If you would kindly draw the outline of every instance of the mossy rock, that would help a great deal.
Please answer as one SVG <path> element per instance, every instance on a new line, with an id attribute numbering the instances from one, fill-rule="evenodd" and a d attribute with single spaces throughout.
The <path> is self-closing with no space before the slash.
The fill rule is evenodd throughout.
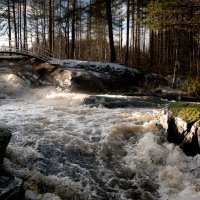
<path id="1" fill-rule="evenodd" d="M 171 115 L 174 117 L 178 117 L 187 122 L 188 123 L 192 123 L 200 120 L 200 104 L 198 103 L 194 103 L 178 102 L 174 102 L 169 104 L 169 110 L 171 111 Z"/>

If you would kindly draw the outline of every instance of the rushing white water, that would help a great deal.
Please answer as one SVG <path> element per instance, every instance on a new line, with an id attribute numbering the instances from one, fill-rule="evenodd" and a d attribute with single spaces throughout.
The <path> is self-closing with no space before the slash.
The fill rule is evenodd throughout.
<path id="1" fill-rule="evenodd" d="M 7 159 L 5 159 L 5 164 L 8 169 L 17 176 L 24 179 L 24 184 L 26 199 L 40 199 L 44 200 L 75 199 L 93 200 L 110 199 L 119 200 L 132 199 L 153 200 L 157 199 L 166 200 L 196 200 L 200 199 L 200 156 L 188 157 L 182 152 L 180 148 L 168 143 L 165 139 L 165 133 L 156 126 L 162 113 L 160 109 L 150 108 L 125 108 L 107 109 L 102 106 L 92 108 L 82 103 L 87 94 L 83 94 L 65 93 L 57 91 L 50 87 L 46 88 L 32 89 L 28 87 L 17 76 L 10 74 L 3 73 L 0 77 L 1 88 L 0 99 L 0 121 L 12 130 L 13 135 L 7 151 Z"/>

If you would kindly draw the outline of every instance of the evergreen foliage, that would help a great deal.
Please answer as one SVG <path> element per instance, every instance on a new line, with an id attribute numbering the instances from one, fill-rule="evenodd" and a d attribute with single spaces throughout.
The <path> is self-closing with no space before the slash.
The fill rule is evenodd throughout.
<path id="1" fill-rule="evenodd" d="M 198 76 L 191 76 L 191 75 L 187 77 L 184 83 L 184 90 L 185 90 L 187 94 L 192 95 L 198 98 L 200 98 L 200 77 Z"/>

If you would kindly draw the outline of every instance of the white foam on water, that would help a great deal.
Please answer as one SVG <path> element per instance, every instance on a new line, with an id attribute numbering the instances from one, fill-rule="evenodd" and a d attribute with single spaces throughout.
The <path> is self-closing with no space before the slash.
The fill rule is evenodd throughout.
<path id="1" fill-rule="evenodd" d="M 13 74 L 6 74 L 2 73 L 1 75 L 1 70 L 3 69 L 0 69 L 0 97 L 5 97 L 6 99 L 11 98 L 15 98 L 21 95 L 22 94 L 26 91 L 28 87 L 27 83 L 26 83 L 21 79 L 17 76 Z"/>
<path id="2" fill-rule="evenodd" d="M 6 80 L 14 84 L 11 88 L 11 91 L 16 91 L 15 85 L 21 89 L 16 92 L 25 91 L 23 95 L 15 93 L 17 98 L 10 100 L 5 104 L 1 105 L 0 119 L 1 123 L 6 124 L 12 131 L 13 136 L 9 145 L 7 158 L 5 165 L 16 175 L 27 180 L 25 183 L 26 197 L 30 199 L 53 199 L 57 200 L 67 198 L 74 194 L 76 199 L 81 196 L 84 199 L 98 199 L 103 198 L 112 199 L 130 199 L 137 194 L 133 192 L 140 192 L 141 198 L 145 200 L 148 195 L 155 199 L 168 200 L 189 199 L 196 200 L 200 199 L 200 156 L 188 157 L 183 153 L 179 147 L 160 140 L 160 133 L 156 125 L 164 114 L 158 109 L 148 108 L 125 108 L 107 109 L 103 107 L 96 108 L 96 107 L 91 108 L 82 104 L 83 100 L 90 95 L 84 94 L 68 93 L 56 91 L 53 87 L 24 90 L 24 83 L 19 81 L 19 86 L 17 81 L 13 75 L 9 76 L 3 75 L 3 83 L 7 86 Z M 40 184 L 45 185 L 47 191 L 43 191 L 38 188 Z M 3 86 L 2 91 L 8 91 Z M 166 114 L 161 120 L 166 120 Z M 127 98 L 123 96 L 119 98 Z M 68 196 L 64 196 L 66 192 Z"/>
<path id="3" fill-rule="evenodd" d="M 135 146 L 128 146 L 128 153 L 126 157 L 125 156 L 125 161 L 129 168 L 133 168 L 136 172 L 143 171 L 148 174 L 149 178 L 155 176 L 159 184 L 160 199 L 164 200 L 171 199 L 169 200 L 188 199 L 192 199 L 196 200 L 200 199 L 200 180 L 199 176 L 200 168 L 200 156 L 198 155 L 195 157 L 188 157 L 182 152 L 180 148 L 172 144 L 165 144 L 161 146 L 158 142 L 158 137 L 150 133 L 146 133 L 138 142 Z M 195 172 L 198 173 L 195 176 Z"/>

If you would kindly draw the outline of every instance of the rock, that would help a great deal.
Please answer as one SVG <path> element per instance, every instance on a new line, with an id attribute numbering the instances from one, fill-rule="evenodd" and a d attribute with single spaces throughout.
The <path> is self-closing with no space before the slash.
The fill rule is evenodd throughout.
<path id="1" fill-rule="evenodd" d="M 51 74 L 58 84 L 61 87 L 70 91 L 84 91 L 91 92 L 101 90 L 103 90 L 102 85 L 102 84 L 95 75 L 90 72 L 83 71 L 81 70 L 79 71 L 66 69 L 66 70 L 61 69 L 63 68 L 58 68 L 52 73 Z"/>
<path id="2" fill-rule="evenodd" d="M 15 73 L 25 81 L 31 84 L 30 85 L 35 87 L 43 85 L 53 85 L 69 91 L 76 92 L 89 92 L 93 93 L 118 92 L 122 93 L 123 92 L 127 93 L 131 91 L 137 91 L 138 87 L 142 85 L 144 80 L 144 76 L 141 72 L 136 69 L 114 63 L 88 62 L 84 61 L 70 60 L 57 60 L 51 63 L 40 63 L 34 60 L 28 62 L 22 66 L 18 66 Z"/>
<path id="3" fill-rule="evenodd" d="M 24 199 L 24 194 L 25 192 L 23 188 L 23 181 L 20 179 L 16 178 L 8 172 L 3 168 L 1 166 L 0 171 L 0 200 L 20 200 Z"/>
<path id="4" fill-rule="evenodd" d="M 163 87 L 165 88 L 160 88 L 156 89 L 156 94 L 157 94 L 162 97 L 169 100 L 184 101 L 190 101 L 195 102 L 194 99 L 188 97 L 186 93 L 183 90 L 179 89 L 173 89 L 169 87 Z"/>
<path id="5" fill-rule="evenodd" d="M 113 63 L 88 62 L 86 62 L 73 60 L 69 60 L 69 62 L 65 61 L 59 65 L 54 66 L 49 64 L 41 64 L 34 68 L 35 71 L 41 75 L 38 76 L 46 78 L 49 81 L 64 89 L 71 91 L 92 92 L 94 93 L 99 92 L 113 92 L 124 91 L 128 92 L 133 88 L 142 84 L 144 78 L 142 73 L 138 70 L 121 65 Z"/>
<path id="6" fill-rule="evenodd" d="M 170 104 L 169 108 L 168 123 L 167 137 L 168 141 L 179 145 L 188 156 L 195 156 L 195 155 L 200 153 L 200 104 L 184 103 L 177 102 L 175 103 Z"/>
<path id="7" fill-rule="evenodd" d="M 6 148 L 11 138 L 11 134 L 10 130 L 6 129 L 7 128 L 0 127 L 0 166 L 3 162 L 4 158 L 6 154 Z"/>
<path id="8" fill-rule="evenodd" d="M 83 100 L 83 104 L 89 105 L 91 107 L 96 107 L 103 106 L 103 107 L 112 109 L 115 108 L 126 108 L 130 107 L 147 108 L 158 108 L 163 107 L 165 106 L 167 102 L 157 97 L 148 97 L 144 96 L 138 97 L 116 97 L 98 96 L 92 96 L 94 95 L 87 97 Z"/>
<path id="9" fill-rule="evenodd" d="M 158 74 L 152 74 L 154 73 L 145 75 L 145 83 L 149 88 L 149 85 L 152 89 L 152 87 L 165 86 L 169 86 L 169 82 L 166 78 L 166 77 L 163 76 Z"/>
<path id="10" fill-rule="evenodd" d="M 24 195 L 23 185 L 23 181 L 22 180 L 15 177 L 6 170 L 2 164 L 3 164 L 3 161 L 6 154 L 6 148 L 11 138 L 11 133 L 9 129 L 2 127 L 0 127 L 0 200 L 19 200 L 23 199 Z"/>
<path id="11" fill-rule="evenodd" d="M 56 67 L 51 64 L 47 63 L 41 63 L 36 65 L 33 67 L 33 69 L 34 71 L 40 73 L 40 71 L 44 70 L 45 69 L 49 71 L 50 72 L 52 72 L 55 68 Z"/>

